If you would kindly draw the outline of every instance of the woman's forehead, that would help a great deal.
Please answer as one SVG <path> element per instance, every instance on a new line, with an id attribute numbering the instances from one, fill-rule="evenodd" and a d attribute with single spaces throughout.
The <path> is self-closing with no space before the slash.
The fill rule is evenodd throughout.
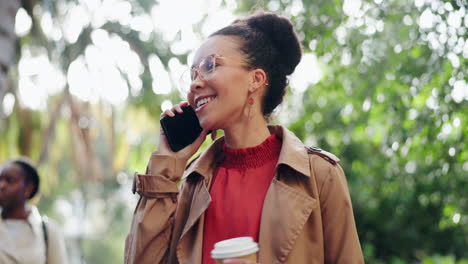
<path id="1" fill-rule="evenodd" d="M 12 163 L 5 165 L 0 168 L 0 176 L 18 177 L 22 177 L 24 176 L 23 171 L 19 166 L 13 163 Z"/>
<path id="2" fill-rule="evenodd" d="M 197 65 L 201 60 L 207 56 L 215 54 L 227 57 L 235 58 L 241 56 L 240 46 L 240 42 L 239 38 L 231 36 L 225 36 L 217 35 L 209 38 L 201 45 L 195 54 L 194 59 L 192 64 Z"/>

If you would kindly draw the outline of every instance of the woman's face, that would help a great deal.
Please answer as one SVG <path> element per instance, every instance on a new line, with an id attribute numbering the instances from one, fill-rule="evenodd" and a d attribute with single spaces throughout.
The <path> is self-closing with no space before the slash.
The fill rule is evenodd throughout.
<path id="1" fill-rule="evenodd" d="M 199 77 L 192 81 L 188 95 L 188 100 L 190 104 L 195 110 L 200 121 L 201 126 L 205 129 L 224 129 L 241 121 L 244 116 L 244 112 L 249 94 L 249 89 L 251 81 L 250 71 L 246 69 L 245 55 L 240 50 L 240 41 L 238 38 L 229 36 L 213 36 L 203 43 L 196 53 L 193 65 L 197 65 L 208 56 L 215 54 L 220 57 L 216 59 L 216 65 L 215 69 L 208 80 L 204 80 Z"/>
<path id="2" fill-rule="evenodd" d="M 4 208 L 13 208 L 22 205 L 26 200 L 26 192 L 32 190 L 32 184 L 26 184 L 25 177 L 22 170 L 18 165 L 14 164 L 10 164 L 0 169 L 0 206 Z"/>

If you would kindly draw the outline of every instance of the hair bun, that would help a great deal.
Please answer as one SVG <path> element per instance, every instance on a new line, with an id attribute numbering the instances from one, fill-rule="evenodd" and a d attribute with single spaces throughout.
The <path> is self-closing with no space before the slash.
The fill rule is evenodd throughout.
<path id="1" fill-rule="evenodd" d="M 246 23 L 252 28 L 257 29 L 269 37 L 278 51 L 283 56 L 280 56 L 280 63 L 286 75 L 293 73 L 295 68 L 300 61 L 302 54 L 301 45 L 299 40 L 290 21 L 286 18 L 273 13 L 263 12 L 259 12 L 247 18 Z"/>

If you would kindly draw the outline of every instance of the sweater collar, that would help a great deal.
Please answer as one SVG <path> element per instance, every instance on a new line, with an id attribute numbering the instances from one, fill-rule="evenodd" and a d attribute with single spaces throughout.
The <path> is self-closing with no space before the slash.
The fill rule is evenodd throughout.
<path id="1" fill-rule="evenodd" d="M 274 126 L 268 126 L 270 133 L 275 135 L 282 141 L 278 162 L 276 168 L 280 165 L 285 165 L 310 178 L 309 154 L 306 147 L 293 133 L 283 126 L 276 125 Z M 224 137 L 221 137 L 212 144 L 195 160 L 188 167 L 184 174 L 183 179 L 196 172 L 207 180 L 212 174 L 216 168 L 224 158 L 224 154 L 222 148 L 224 144 Z"/>
<path id="2" fill-rule="evenodd" d="M 273 134 L 267 138 L 260 144 L 256 146 L 252 147 L 237 149 L 232 149 L 223 144 L 223 151 L 225 155 L 225 159 L 223 161 L 221 166 L 228 168 L 248 169 L 260 167 L 269 161 L 277 159 L 279 155 L 281 148 L 281 142 L 277 135 Z"/>

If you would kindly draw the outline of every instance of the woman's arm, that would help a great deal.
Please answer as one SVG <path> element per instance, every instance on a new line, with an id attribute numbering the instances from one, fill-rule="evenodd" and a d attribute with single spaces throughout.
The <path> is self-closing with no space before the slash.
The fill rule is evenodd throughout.
<path id="1" fill-rule="evenodd" d="M 138 193 L 140 197 L 134 213 L 130 231 L 126 239 L 125 246 L 125 264 L 166 263 L 174 221 L 174 217 L 177 206 L 177 201 L 179 189 L 177 185 L 182 175 L 188 160 L 199 148 L 205 139 L 207 132 L 205 129 L 194 142 L 178 152 L 172 152 L 168 145 L 164 131 L 160 128 L 160 134 L 158 150 L 152 154 L 145 174 L 135 174 L 133 191 Z M 182 107 L 189 104 L 185 102 L 174 106 L 171 110 L 166 110 L 162 116 L 168 116 L 173 117 L 175 112 L 182 113 Z"/>
<path id="2" fill-rule="evenodd" d="M 174 215 L 177 206 L 178 182 L 182 174 L 185 167 L 185 161 L 178 160 L 173 156 L 162 155 L 156 152 L 151 157 L 146 174 L 135 174 L 134 190 L 141 195 L 134 213 L 130 232 L 127 237 L 125 245 L 125 264 L 164 263 L 164 259 L 169 247 Z"/>
<path id="3" fill-rule="evenodd" d="M 345 175 L 342 169 L 338 164 L 332 165 L 330 163 L 329 172 L 324 179 L 320 191 L 320 199 L 323 224 L 325 256 L 325 263 L 364 263 L 362 252 L 355 224 L 352 206 Z"/>
<path id="4" fill-rule="evenodd" d="M 49 243 L 47 251 L 48 256 L 47 257 L 47 263 L 52 264 L 66 264 L 69 262 L 67 256 L 66 248 L 64 238 L 62 233 L 59 227 L 56 223 L 49 219 L 46 223 L 46 226 L 48 234 L 48 243 Z"/>

